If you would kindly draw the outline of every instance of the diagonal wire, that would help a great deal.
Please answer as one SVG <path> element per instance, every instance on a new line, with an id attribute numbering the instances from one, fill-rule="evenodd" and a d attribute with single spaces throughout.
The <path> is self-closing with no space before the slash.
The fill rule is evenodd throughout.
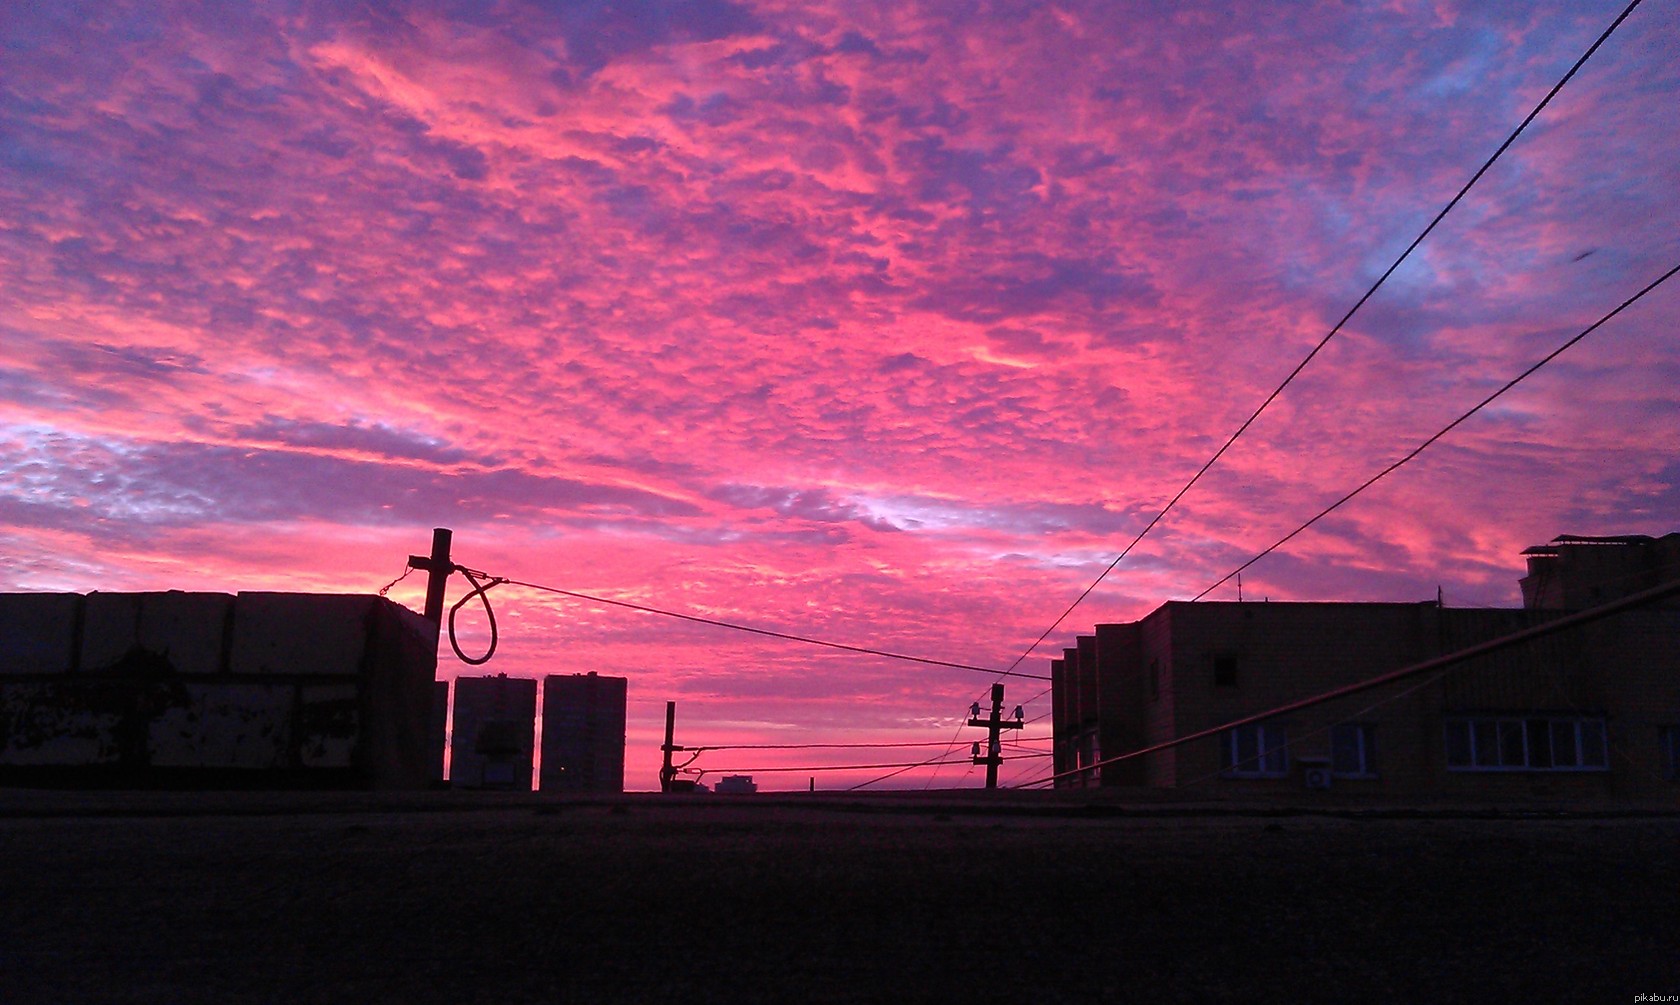
<path id="1" fill-rule="evenodd" d="M 1496 150 L 1384 272 L 1225 442 L 1102 572 L 1010 666 L 1012 672 L 1073 612 L 1118 565 L 1167 515 L 1201 478 L 1250 427 L 1375 293 L 1506 151 L 1585 63 L 1643 0 L 1632 0 L 1627 6 L 1557 82 Z"/>
<path id="2" fill-rule="evenodd" d="M 1318 522 L 1424 451 L 1481 410 L 1661 285 L 1680 271 L 1680 264 L 1677 264 L 1598 320 L 1566 341 L 1414 448 L 1271 545 L 1236 568 L 1191 599 L 1199 600 Z"/>
<path id="3" fill-rule="evenodd" d="M 845 791 L 855 791 L 902 774 L 915 768 L 959 762 L 947 761 L 943 759 L 949 756 L 949 750 L 941 754 L 922 762 L 901 767 L 888 773 L 851 786 Z"/>
<path id="4" fill-rule="evenodd" d="M 1015 671 L 1013 667 L 1007 671 L 829 641 L 666 610 L 525 581 L 502 579 L 506 584 L 568 597 L 593 603 L 612 606 L 768 637 L 855 653 L 961 670 L 1039 680 L 1049 680 L 1048 676 Z"/>

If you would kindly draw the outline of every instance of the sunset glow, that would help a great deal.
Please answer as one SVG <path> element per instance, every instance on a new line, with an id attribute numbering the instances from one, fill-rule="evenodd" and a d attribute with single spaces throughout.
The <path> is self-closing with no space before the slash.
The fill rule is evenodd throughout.
<path id="1" fill-rule="evenodd" d="M 621 2 L 12 4 L 0 22 L 0 590 L 379 590 L 448 526 L 459 562 L 497 575 L 771 630 L 979 666 L 1007 668 L 1098 575 L 1375 280 L 1619 12 L 1623 2 L 1270 4 Z M 1680 21 L 1671 5 L 1646 4 L 1629 18 L 1467 198 L 1183 501 L 1020 669 L 1038 675 L 1077 632 L 1194 596 L 1680 261 Z M 1410 601 L 1516 606 L 1521 549 L 1561 534 L 1667 533 L 1680 525 L 1680 282 L 1652 294 L 1394 476 L 1242 575 L 1244 598 Z M 493 591 L 501 645 L 481 672 L 442 652 L 440 674 L 602 672 L 630 678 L 628 788 L 654 788 L 665 700 L 677 700 L 680 744 L 971 743 L 981 734 L 959 726 L 990 676 L 825 650 L 504 586 Z M 757 770 L 761 788 L 806 788 L 806 775 L 766 768 L 931 759 L 939 748 L 707 752 L 695 768 Z M 961 765 L 888 783 L 974 786 L 984 772 Z M 482 612 L 464 609 L 464 648 L 483 650 Z M 389 595 L 418 610 L 425 583 L 415 573 Z M 1039 757 L 1006 763 L 1004 783 L 1044 773 Z M 817 788 L 856 784 L 885 771 L 818 774 Z M 1049 686 L 1011 680 L 1008 707 Z"/>

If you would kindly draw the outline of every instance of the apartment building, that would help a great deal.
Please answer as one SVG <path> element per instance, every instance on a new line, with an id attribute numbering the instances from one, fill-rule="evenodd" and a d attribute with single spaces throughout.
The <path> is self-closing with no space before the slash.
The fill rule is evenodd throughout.
<path id="1" fill-rule="evenodd" d="M 1402 798 L 1646 798 L 1680 793 L 1680 605 L 1656 603 L 1296 711 L 1227 729 L 1223 725 L 1528 629 L 1568 613 L 1680 579 L 1680 533 L 1664 537 L 1562 538 L 1529 550 L 1522 609 L 1453 609 L 1427 603 L 1167 603 L 1135 623 L 1099 625 L 1052 661 L 1055 769 L 1061 786 L 1147 786 L 1255 794 L 1296 789 Z M 1213 731 L 1205 739 L 1082 771 L 1083 767 L 1200 731 Z"/>

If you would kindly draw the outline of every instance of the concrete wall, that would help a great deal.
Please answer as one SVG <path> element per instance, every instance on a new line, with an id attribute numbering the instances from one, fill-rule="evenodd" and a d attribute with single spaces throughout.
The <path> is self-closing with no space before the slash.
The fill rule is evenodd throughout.
<path id="1" fill-rule="evenodd" d="M 393 788 L 423 787 L 429 780 L 427 729 L 435 667 L 435 630 L 419 616 L 381 598 L 351 595 L 160 593 L 0 594 L 0 781 L 16 784 L 163 786 L 333 786 Z"/>
<path id="2" fill-rule="evenodd" d="M 625 678 L 592 674 L 548 675 L 543 682 L 541 789 L 547 791 L 623 792 L 624 783 L 624 753 L 626 734 L 627 682 Z"/>
<path id="3" fill-rule="evenodd" d="M 450 784 L 456 788 L 490 788 L 530 791 L 534 762 L 537 683 L 534 679 L 499 676 L 463 677 L 456 679 L 451 743 Z"/>
<path id="4" fill-rule="evenodd" d="M 1095 671 L 1099 679 L 1101 749 L 1109 756 L 1141 748 L 1144 739 L 1140 720 L 1127 714 L 1127 710 L 1141 707 L 1147 693 L 1139 658 L 1142 634 L 1138 624 L 1106 624 L 1097 626 L 1095 636 L 1096 662 Z M 1144 779 L 1144 764 L 1140 758 L 1100 768 L 1102 785 L 1140 785 Z"/>

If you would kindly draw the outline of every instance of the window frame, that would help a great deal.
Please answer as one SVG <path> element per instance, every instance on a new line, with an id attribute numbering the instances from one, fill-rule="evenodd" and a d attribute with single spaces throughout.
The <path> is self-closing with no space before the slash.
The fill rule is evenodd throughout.
<path id="1" fill-rule="evenodd" d="M 1354 779 L 1379 777 L 1375 765 L 1374 725 L 1370 723 L 1360 722 L 1345 722 L 1332 725 L 1330 731 L 1331 777 Z M 1337 766 L 1338 731 L 1352 730 L 1357 739 L 1358 749 L 1358 771 L 1339 770 Z"/>
<path id="2" fill-rule="evenodd" d="M 1603 715 L 1501 714 L 1448 716 L 1443 722 L 1443 752 L 1447 771 L 1467 773 L 1555 773 L 1608 772 L 1608 735 Z M 1569 763 L 1557 763 L 1565 758 L 1558 756 L 1567 749 Z"/>
<path id="3" fill-rule="evenodd" d="M 1287 728 L 1284 724 L 1252 723 L 1226 730 L 1220 733 L 1220 777 L 1243 779 L 1274 778 L 1288 777 L 1291 765 Z M 1252 737 L 1252 758 L 1242 757 L 1245 737 Z M 1253 769 L 1243 768 L 1250 760 L 1257 766 Z M 1276 762 L 1268 765 L 1272 755 L 1276 755 Z"/>

